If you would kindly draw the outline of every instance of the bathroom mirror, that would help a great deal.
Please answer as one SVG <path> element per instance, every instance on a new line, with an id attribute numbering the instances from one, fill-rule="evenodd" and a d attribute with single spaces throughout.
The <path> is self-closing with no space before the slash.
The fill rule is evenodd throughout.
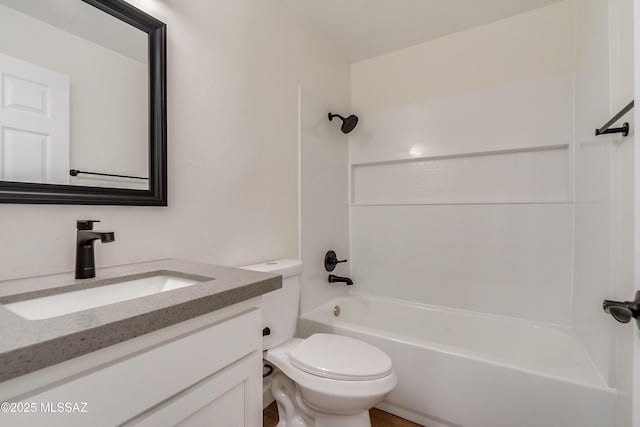
<path id="1" fill-rule="evenodd" d="M 167 206 L 166 139 L 166 25 L 122 0 L 0 0 L 0 203 L 132 205 Z"/>

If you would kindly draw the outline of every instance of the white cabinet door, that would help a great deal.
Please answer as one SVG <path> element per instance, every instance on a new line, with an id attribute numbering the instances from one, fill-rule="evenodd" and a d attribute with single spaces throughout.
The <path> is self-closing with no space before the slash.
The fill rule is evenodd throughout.
<path id="1" fill-rule="evenodd" d="M 69 77 L 65 75 L 7 55 L 0 54 L 0 179 L 7 181 L 68 184 L 69 180 Z"/>
<path id="2" fill-rule="evenodd" d="M 179 394 L 163 405 L 138 418 L 125 426 L 147 427 L 170 426 L 193 427 L 261 427 L 262 419 L 261 401 L 262 397 L 262 380 L 261 375 L 262 357 L 261 352 L 255 352 L 220 372 L 210 377 Z"/>

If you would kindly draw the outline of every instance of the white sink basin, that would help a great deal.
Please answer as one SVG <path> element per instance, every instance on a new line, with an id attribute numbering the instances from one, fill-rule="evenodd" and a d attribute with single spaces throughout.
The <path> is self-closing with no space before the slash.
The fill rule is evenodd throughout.
<path id="1" fill-rule="evenodd" d="M 45 319 L 110 304 L 190 286 L 201 282 L 200 281 L 165 275 L 158 275 L 85 289 L 41 297 L 5 304 L 4 307 L 24 318 L 31 320 Z"/>

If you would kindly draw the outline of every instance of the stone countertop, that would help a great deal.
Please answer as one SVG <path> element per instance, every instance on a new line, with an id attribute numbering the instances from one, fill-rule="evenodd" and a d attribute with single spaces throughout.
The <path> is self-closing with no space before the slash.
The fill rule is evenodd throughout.
<path id="1" fill-rule="evenodd" d="M 0 382 L 160 329 L 261 295 L 282 287 L 282 277 L 275 274 L 169 259 L 97 269 L 97 278 L 76 280 L 74 272 L 14 280 L 0 281 Z M 125 280 L 129 277 L 159 270 L 178 272 L 185 276 L 203 276 L 211 279 L 194 285 L 41 320 L 28 320 L 10 311 L 1 304 L 31 298 L 93 287 Z"/>

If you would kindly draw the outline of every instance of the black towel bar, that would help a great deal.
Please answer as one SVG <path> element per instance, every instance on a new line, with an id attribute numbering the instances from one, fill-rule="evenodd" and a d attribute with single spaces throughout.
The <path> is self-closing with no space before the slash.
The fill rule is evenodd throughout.
<path id="1" fill-rule="evenodd" d="M 75 169 L 71 169 L 68 173 L 72 176 L 76 176 L 79 174 L 84 174 L 95 175 L 113 177 L 126 178 L 144 180 L 148 180 L 149 178 L 133 176 L 124 175 L 112 174 L 93 172 L 83 171 Z"/>
<path id="2" fill-rule="evenodd" d="M 595 136 L 606 134 L 618 133 L 622 133 L 624 137 L 628 136 L 629 130 L 629 123 L 625 122 L 621 127 L 613 128 L 609 127 L 618 120 L 634 107 L 634 100 L 633 100 L 628 104 L 606 123 L 598 129 L 595 130 Z"/>

